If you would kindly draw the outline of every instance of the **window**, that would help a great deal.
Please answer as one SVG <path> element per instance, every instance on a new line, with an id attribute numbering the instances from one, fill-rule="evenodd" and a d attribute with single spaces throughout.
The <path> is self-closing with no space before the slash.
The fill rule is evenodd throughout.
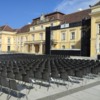
<path id="1" fill-rule="evenodd" d="M 75 49 L 75 45 L 71 45 L 71 49 Z"/>
<path id="2" fill-rule="evenodd" d="M 30 31 L 36 30 L 35 29 L 35 27 L 33 25 L 31 28 L 30 26 Z"/>
<path id="3" fill-rule="evenodd" d="M 75 32 L 71 32 L 71 40 L 75 39 Z"/>
<path id="4" fill-rule="evenodd" d="M 40 33 L 40 39 L 43 40 L 43 33 Z"/>
<path id="5" fill-rule="evenodd" d="M 8 44 L 10 44 L 10 38 L 8 38 Z"/>
<path id="6" fill-rule="evenodd" d="M 23 37 L 21 37 L 21 44 L 23 41 Z"/>
<path id="7" fill-rule="evenodd" d="M 35 27 L 33 25 L 33 30 L 35 30 Z"/>
<path id="8" fill-rule="evenodd" d="M 63 44 L 62 49 L 65 49 L 65 45 L 64 46 Z"/>
<path id="9" fill-rule="evenodd" d="M 53 26 L 53 23 L 51 23 L 51 26 Z"/>
<path id="10" fill-rule="evenodd" d="M 28 41 L 28 37 L 26 35 L 26 41 Z"/>
<path id="11" fill-rule="evenodd" d="M 32 34 L 32 41 L 34 41 L 34 34 Z"/>
<path id="12" fill-rule="evenodd" d="M 62 33 L 61 40 L 65 40 L 65 33 Z"/>
<path id="13" fill-rule="evenodd" d="M 41 29 L 45 28 L 43 27 L 45 26 L 41 25 Z"/>

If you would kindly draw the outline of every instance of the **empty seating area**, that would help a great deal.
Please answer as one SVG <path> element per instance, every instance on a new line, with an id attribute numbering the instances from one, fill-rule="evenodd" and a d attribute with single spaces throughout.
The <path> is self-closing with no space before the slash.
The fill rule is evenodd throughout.
<path id="1" fill-rule="evenodd" d="M 64 55 L 41 55 L 23 54 L 9 54 L 7 55 L 0 55 L 0 87 L 2 92 L 3 92 L 2 89 L 5 88 L 8 90 L 8 94 L 9 96 L 11 91 L 16 91 L 17 97 L 19 97 L 19 94 L 20 92 L 17 85 L 25 86 L 26 90 L 29 89 L 29 91 L 31 90 L 30 87 L 34 87 L 34 84 L 39 84 L 40 88 L 45 82 L 48 86 L 47 89 L 49 90 L 50 86 L 51 88 L 51 83 L 55 84 L 58 86 L 62 85 L 61 84 L 60 82 L 62 82 L 67 87 L 69 82 L 73 84 L 74 81 L 79 80 L 80 83 L 80 80 L 84 81 L 84 78 L 88 77 L 89 78 L 94 77 L 98 75 L 99 75 L 100 69 L 100 62 L 97 60 L 88 60 L 70 59 L 64 59 L 68 57 Z"/>

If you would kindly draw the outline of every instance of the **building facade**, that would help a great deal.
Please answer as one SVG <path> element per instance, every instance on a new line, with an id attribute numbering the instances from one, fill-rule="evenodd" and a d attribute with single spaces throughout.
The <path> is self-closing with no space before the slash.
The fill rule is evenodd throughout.
<path id="1" fill-rule="evenodd" d="M 6 25 L 0 27 L 0 52 L 11 52 L 26 53 L 41 54 L 45 54 L 46 51 L 48 47 L 48 45 L 50 45 L 50 50 L 81 50 L 81 53 L 86 56 L 87 55 L 93 57 L 95 57 L 100 54 L 100 13 L 100 2 L 99 2 L 93 6 L 90 7 L 90 9 L 88 9 L 80 11 L 70 14 L 64 14 L 60 12 L 55 12 L 48 14 L 44 15 L 43 13 L 40 17 L 33 19 L 33 20 L 31 24 L 26 25 L 19 29 L 13 29 L 10 27 Z M 51 31 L 50 34 L 48 32 L 48 36 L 45 35 L 47 34 L 46 30 L 48 26 Z M 49 42 L 46 42 L 46 38 L 49 36 L 50 40 L 50 44 L 47 43 Z M 85 25 L 84 24 L 86 20 L 89 20 L 89 24 Z M 57 27 L 59 28 L 55 29 L 52 30 L 53 27 Z M 91 54 L 87 54 L 88 51 Z M 86 42 L 85 40 L 86 38 Z M 87 53 L 84 53 L 85 52 Z"/>
<path id="2" fill-rule="evenodd" d="M 91 56 L 94 57 L 100 54 L 100 2 L 99 2 L 93 6 L 91 6 L 91 15 L 90 13 L 91 17 L 91 47 L 90 45 L 91 51 Z"/>

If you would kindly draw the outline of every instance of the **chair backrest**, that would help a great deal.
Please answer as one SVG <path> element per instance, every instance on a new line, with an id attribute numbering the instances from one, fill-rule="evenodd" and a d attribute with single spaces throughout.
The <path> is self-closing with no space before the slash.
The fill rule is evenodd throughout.
<path id="1" fill-rule="evenodd" d="M 1 77 L 1 85 L 5 87 L 9 87 L 9 80 L 8 82 L 7 78 L 3 77 Z"/>
<path id="2" fill-rule="evenodd" d="M 18 90 L 16 81 L 14 80 L 9 80 L 9 85 L 10 89 L 14 90 Z"/>
<path id="3" fill-rule="evenodd" d="M 21 81 L 22 81 L 22 75 L 19 73 L 15 73 L 14 76 L 15 74 L 15 79 Z"/>
<path id="4" fill-rule="evenodd" d="M 9 78 L 14 79 L 14 75 L 12 71 L 8 71 L 10 72 L 7 72 L 7 78 Z"/>
<path id="5" fill-rule="evenodd" d="M 60 73 L 60 78 L 64 80 L 68 80 L 68 75 L 65 71 L 64 73 Z"/>
<path id="6" fill-rule="evenodd" d="M 42 73 L 39 71 L 35 71 L 34 74 L 34 78 L 38 79 L 42 79 Z"/>
<path id="7" fill-rule="evenodd" d="M 22 81 L 29 83 L 30 83 L 30 79 L 28 75 L 26 74 L 25 73 L 22 77 Z"/>
<path id="8" fill-rule="evenodd" d="M 42 75 L 42 79 L 46 81 L 49 81 L 50 79 L 50 73 L 48 72 L 43 72 Z"/>

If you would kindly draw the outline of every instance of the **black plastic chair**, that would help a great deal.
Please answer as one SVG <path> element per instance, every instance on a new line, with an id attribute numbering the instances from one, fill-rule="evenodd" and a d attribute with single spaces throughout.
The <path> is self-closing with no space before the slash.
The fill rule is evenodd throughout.
<path id="1" fill-rule="evenodd" d="M 9 80 L 9 82 L 10 92 L 13 91 L 15 91 L 17 95 L 18 100 L 19 98 L 20 90 L 18 88 L 17 84 L 15 80 Z"/>
<path id="2" fill-rule="evenodd" d="M 9 84 L 9 80 L 6 80 L 8 79 L 4 77 L 0 77 L 0 81 L 1 89 L 1 92 L 4 87 L 9 93 L 10 94 Z"/>
<path id="3" fill-rule="evenodd" d="M 8 71 L 7 74 L 7 78 L 14 79 L 14 75 L 12 71 Z"/>

